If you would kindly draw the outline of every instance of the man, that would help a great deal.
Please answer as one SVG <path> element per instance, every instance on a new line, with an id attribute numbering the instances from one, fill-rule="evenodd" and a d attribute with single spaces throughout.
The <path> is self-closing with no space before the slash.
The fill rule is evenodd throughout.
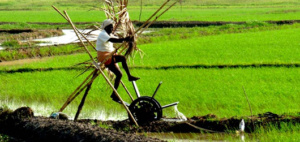
<path id="1" fill-rule="evenodd" d="M 110 53 L 114 51 L 116 49 L 113 47 L 113 43 L 132 42 L 132 38 L 128 37 L 124 38 L 119 38 L 115 36 L 112 34 L 114 21 L 110 19 L 106 19 L 102 24 L 102 30 L 97 39 L 96 45 L 97 55 L 98 61 L 101 62 L 107 57 L 108 57 Z M 117 89 L 120 83 L 122 77 L 122 73 L 117 63 L 121 62 L 123 67 L 127 74 L 129 82 L 130 81 L 135 81 L 139 79 L 138 77 L 135 77 L 130 74 L 126 60 L 125 56 L 119 55 L 113 55 L 112 57 L 105 62 L 105 66 L 116 75 L 114 86 L 114 87 L 117 91 Z M 120 101 L 114 92 L 112 92 L 111 97 L 115 102 L 121 103 Z"/>

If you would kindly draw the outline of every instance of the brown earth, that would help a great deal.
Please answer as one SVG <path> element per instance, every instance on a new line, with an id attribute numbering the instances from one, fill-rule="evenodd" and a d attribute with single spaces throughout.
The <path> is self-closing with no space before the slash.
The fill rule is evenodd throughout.
<path id="1" fill-rule="evenodd" d="M 200 27 L 215 26 L 219 26 L 229 24 L 244 24 L 247 22 L 243 21 L 238 22 L 230 21 L 156 21 L 149 27 L 152 28 L 156 28 L 173 27 Z M 277 25 L 287 24 L 300 23 L 300 20 L 280 20 L 278 21 L 264 21 L 264 22 L 272 24 L 279 24 Z M 133 21 L 133 22 L 136 26 L 140 26 L 145 23 L 143 21 L 141 22 L 137 21 Z"/>
<path id="2" fill-rule="evenodd" d="M 27 40 L 31 40 L 41 38 L 49 37 L 54 36 L 58 36 L 63 35 L 63 33 L 61 29 L 51 29 L 43 30 L 25 29 L 19 29 L 1 30 L 0 28 L 0 43 L 6 41 L 14 40 L 18 41 Z M 21 41 L 20 44 L 22 44 Z"/>
<path id="3" fill-rule="evenodd" d="M 109 129 L 105 129 L 89 124 L 65 120 L 61 120 L 39 117 L 34 117 L 32 110 L 28 107 L 24 107 L 19 109 L 18 109 L 13 112 L 4 110 L 0 111 L 0 133 L 16 138 L 23 141 L 38 142 L 46 142 L 50 141 L 61 142 L 95 142 L 99 141 L 104 142 L 112 142 L 135 141 L 146 141 L 150 142 L 155 141 L 162 141 L 158 139 L 132 134 L 122 132 L 118 132 L 115 130 Z"/>
<path id="4" fill-rule="evenodd" d="M 187 121 L 177 122 L 164 121 L 162 120 L 149 123 L 137 127 L 129 122 L 129 120 L 119 121 L 105 121 L 84 119 L 76 122 L 69 120 L 60 120 L 41 117 L 34 117 L 33 112 L 29 107 L 25 107 L 17 109 L 13 112 L 8 110 L 4 110 L 0 108 L 0 133 L 14 137 L 14 140 L 22 139 L 22 141 L 73 141 L 71 142 L 81 141 L 157 141 L 161 140 L 134 134 L 138 132 L 165 132 L 184 133 L 197 132 L 218 133 L 231 132 L 239 129 L 239 124 L 242 118 L 219 118 L 212 114 L 204 116 L 197 116 L 189 118 Z M 250 117 L 244 117 L 245 121 L 245 132 L 254 132 L 257 128 L 266 127 L 272 125 L 280 129 L 281 124 L 286 123 L 295 125 L 300 123 L 300 112 L 297 116 L 283 115 L 279 115 L 269 112 Z"/>

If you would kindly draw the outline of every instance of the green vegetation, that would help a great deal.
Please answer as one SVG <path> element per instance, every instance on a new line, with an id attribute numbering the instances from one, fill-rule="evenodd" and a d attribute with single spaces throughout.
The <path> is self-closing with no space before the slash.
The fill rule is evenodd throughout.
<path id="1" fill-rule="evenodd" d="M 299 36 L 299 29 L 295 24 L 279 30 L 247 32 L 243 33 L 234 33 L 205 36 L 200 36 L 186 39 L 176 40 L 168 39 L 154 40 L 150 43 L 139 46 L 145 53 L 144 57 L 141 59 L 137 56 L 132 67 L 131 71 L 143 79 L 138 82 L 141 94 L 148 95 L 152 94 L 159 81 L 163 81 L 164 83 L 159 92 L 157 98 L 162 105 L 177 101 L 180 101 L 179 110 L 188 116 L 199 115 L 204 115 L 208 113 L 213 113 L 220 117 L 233 116 L 242 116 L 249 115 L 249 109 L 245 100 L 242 87 L 244 86 L 252 104 L 253 110 L 256 114 L 271 111 L 275 113 L 296 113 L 299 107 L 299 100 L 297 96 L 300 90 L 296 87 L 300 82 L 298 67 L 276 67 L 272 64 L 292 64 L 299 63 L 299 46 L 297 40 Z M 58 67 L 68 67 L 81 62 L 86 61 L 89 57 L 84 53 L 67 56 L 59 56 L 35 61 L 32 63 L 25 63 L 21 65 L 8 65 L 0 67 L 4 72 L 0 73 L 1 82 L 0 93 L 3 100 L 7 98 L 12 100 L 29 102 L 33 99 L 38 102 L 49 103 L 53 106 L 59 108 L 66 98 L 84 78 L 86 74 L 76 78 L 84 69 L 80 71 L 67 69 L 41 72 L 30 72 L 30 69 Z M 107 95 L 110 91 L 101 77 L 95 81 L 86 107 L 91 109 L 100 106 L 108 108 L 115 106 Z M 254 64 L 258 65 L 263 64 L 270 64 L 270 67 L 254 68 L 227 68 L 223 69 L 213 68 L 208 69 L 195 67 L 194 65 L 235 65 Z M 20 69 L 25 69 L 23 73 L 7 74 L 5 71 Z M 128 81 L 126 81 L 126 75 L 123 80 L 132 91 L 133 89 Z M 129 101 L 124 90 L 120 88 L 120 93 Z M 172 114 L 172 110 L 167 110 L 165 114 Z M 178 39 L 178 35 L 174 35 L 174 39 Z M 116 108 L 113 109 L 122 110 L 122 107 Z M 29 72 L 25 72 L 27 67 Z M 91 53 L 95 56 L 95 52 Z"/>
<path id="2" fill-rule="evenodd" d="M 56 5 L 65 9 L 69 9 L 73 8 L 80 9 L 98 9 L 103 5 L 104 1 L 94 0 L 86 0 L 83 2 L 79 0 L 68 1 L 66 0 L 50 0 L 52 1 L 44 0 L 30 0 L 32 1 L 24 0 L 1 0 L 0 5 L 0 9 L 19 10 L 47 10 L 52 9 L 48 7 L 54 5 Z M 200 0 L 202 1 L 196 0 L 171 0 L 171 2 L 175 2 L 176 1 L 178 2 L 177 6 L 179 7 L 183 6 L 184 7 L 207 6 L 213 6 L 217 7 L 228 6 L 253 6 L 262 5 L 267 7 L 267 6 L 271 5 L 275 6 L 290 5 L 295 5 L 299 4 L 299 0 L 259 0 L 261 1 L 245 0 L 242 1 L 238 0 Z M 161 5 L 164 1 L 152 0 L 146 0 L 148 1 L 143 1 L 143 6 L 148 7 L 156 7 Z M 129 0 L 129 5 L 132 7 L 138 8 L 140 5 L 141 0 Z"/>
<path id="3" fill-rule="evenodd" d="M 295 142 L 299 141 L 299 130 L 300 127 L 298 123 L 296 125 L 289 123 L 282 123 L 277 125 L 279 126 L 277 127 L 273 126 L 273 125 L 262 127 L 258 130 L 253 133 L 249 134 L 250 133 L 235 134 L 229 133 L 231 134 L 218 133 L 214 133 L 202 134 L 199 137 L 199 133 L 145 133 L 144 135 L 152 137 L 156 137 L 164 140 L 171 141 L 175 141 L 179 139 L 181 140 L 196 141 L 225 141 L 238 142 L 245 141 L 249 142 L 264 141 L 280 141 L 284 142 L 288 141 L 291 142 Z"/>
<path id="4" fill-rule="evenodd" d="M 71 44 L 69 45 L 57 46 L 39 47 L 21 48 L 9 49 L 3 50 L 5 51 L 0 51 L 0 60 L 4 61 L 8 61 L 27 58 L 41 57 L 45 57 L 57 55 L 63 55 L 70 54 L 78 52 L 83 52 L 84 50 L 77 44 Z M 5 46 L 7 42 L 4 42 L 5 43 L 1 45 L 4 46 Z M 17 47 L 20 45 L 13 45 Z M 91 48 L 92 47 L 88 48 L 91 49 Z M 14 47 L 9 47 L 12 48 Z"/>
<path id="5" fill-rule="evenodd" d="M 160 20 L 177 21 L 248 21 L 287 20 L 298 20 L 300 12 L 299 8 L 300 2 L 297 0 L 266 0 L 258 1 L 246 0 L 248 1 L 230 0 L 214 1 L 208 0 L 186 0 L 179 3 L 173 8 L 158 19 Z M 92 0 L 84 1 L 84 4 L 80 1 L 62 1 L 54 0 L 50 1 L 42 0 L 34 0 L 30 1 L 22 0 L 11 0 L 9 1 L 5 0 L 0 2 L 0 15 L 6 15 L 0 17 L 0 22 L 18 22 L 22 23 L 31 22 L 49 22 L 54 23 L 66 21 L 50 6 L 54 5 L 61 10 L 67 10 L 73 22 L 102 22 L 105 16 L 101 9 L 104 1 Z M 131 20 L 140 20 L 145 21 L 162 3 L 162 1 L 155 0 L 143 1 L 143 5 L 144 5 L 141 19 L 139 18 L 140 12 L 140 1 L 136 0 L 130 1 L 129 9 Z M 174 0 L 171 3 L 176 1 Z"/>
<path id="6" fill-rule="evenodd" d="M 300 13 L 299 8 L 292 6 L 288 7 L 273 7 L 269 8 L 255 7 L 234 7 L 208 8 L 204 7 L 192 8 L 186 8 L 182 10 L 178 8 L 171 9 L 158 19 L 161 21 L 252 21 L 259 20 L 257 21 L 280 20 L 292 20 L 299 19 L 299 15 Z M 0 17 L 0 22 L 49 22 L 53 23 L 64 22 L 65 24 L 65 20 L 54 10 L 49 10 L 45 11 L 0 11 L 0 15 L 7 15 Z M 95 11 L 71 9 L 67 11 L 71 18 L 73 22 L 102 22 L 105 17 L 104 13 L 99 10 Z M 145 9 L 144 8 L 141 21 L 145 21 L 151 14 L 155 12 L 156 9 L 149 8 L 151 9 Z M 130 15 L 132 20 L 139 20 L 139 16 L 140 12 L 139 9 L 129 9 Z M 59 9 L 64 10 L 59 7 Z"/>
<path id="7" fill-rule="evenodd" d="M 271 43 L 277 42 L 275 47 L 271 47 L 274 51 L 280 52 L 274 49 L 283 49 L 282 46 L 291 49 L 280 53 L 284 56 L 290 54 L 286 52 L 291 52 L 298 47 L 297 42 L 297 30 L 300 26 L 300 24 L 286 25 L 280 25 L 269 24 L 262 22 L 251 22 L 241 25 L 236 25 L 230 24 L 222 26 L 218 26 L 186 28 L 174 28 L 152 29 L 154 31 L 141 36 L 138 41 L 138 45 L 147 53 L 142 61 L 146 67 L 154 66 L 152 64 L 154 58 L 150 58 L 156 54 L 165 54 L 150 51 L 148 52 L 149 46 L 154 46 L 158 51 L 163 52 L 163 49 L 169 46 L 177 48 L 174 45 L 180 44 L 177 42 L 185 42 L 186 46 L 178 48 L 181 50 L 187 49 L 186 53 L 193 57 L 201 55 L 202 59 L 198 58 L 195 60 L 209 60 L 205 64 L 212 64 L 213 59 L 209 59 L 210 55 L 207 53 L 201 51 L 218 50 L 210 47 L 215 45 L 209 42 L 227 33 L 226 38 L 235 42 L 237 38 L 239 43 L 245 41 L 244 45 L 228 47 L 226 49 L 230 48 L 239 52 L 238 48 L 247 48 L 248 44 L 259 44 L 259 42 L 250 43 L 247 39 L 256 40 L 262 40 L 261 37 L 265 36 Z M 84 51 L 83 48 L 79 48 L 78 44 L 70 45 L 65 45 L 45 47 L 36 47 L 32 42 L 30 47 L 24 48 L 24 44 L 0 52 L 0 60 L 5 61 L 36 57 L 41 57 L 57 55 L 61 55 Z M 262 54 L 266 53 L 268 49 L 266 48 L 262 50 L 260 45 L 256 45 L 255 49 L 250 49 Z M 224 44 L 230 46 L 226 43 L 227 41 L 222 39 L 222 41 L 214 41 L 219 45 L 215 48 L 221 48 Z M 285 43 L 286 39 L 294 38 L 293 45 L 291 48 Z M 200 45 L 201 48 L 196 52 L 193 51 L 193 45 Z M 165 46 L 161 46 L 160 40 L 168 41 L 168 43 L 163 43 Z M 178 63 L 174 64 L 174 61 L 170 61 L 166 59 L 164 60 L 172 63 L 174 65 L 178 65 L 183 63 Z M 276 36 L 282 37 L 282 40 L 276 40 Z M 21 40 L 13 37 L 12 41 Z M 231 33 L 241 33 L 242 36 L 237 35 Z M 206 36 L 205 40 L 197 40 L 201 38 Z M 192 57 L 185 60 L 194 60 Z M 150 66 L 146 63 L 144 63 L 144 60 L 149 63 Z M 273 54 L 271 61 L 275 58 Z M 272 36 L 267 36 L 270 34 L 275 34 Z M 173 49 L 169 53 L 175 52 Z M 165 64 L 159 64 L 158 66 L 162 66 Z M 278 63 L 287 63 L 285 62 L 275 62 Z M 285 36 L 286 35 L 291 35 L 291 37 Z M 265 62 L 268 63 L 276 63 L 274 62 Z M 242 58 L 245 54 L 241 54 Z M 231 49 L 226 51 L 231 52 Z M 3 47 L 6 44 L 2 44 Z M 239 50 L 242 52 L 245 50 Z M 210 54 L 214 54 L 211 51 Z M 214 53 L 218 55 L 218 52 Z M 140 65 L 138 62 L 136 65 Z M 168 56 L 164 57 L 168 58 Z M 259 32 L 261 33 L 254 33 Z M 248 33 L 250 34 L 243 34 Z"/>
<path id="8" fill-rule="evenodd" d="M 149 29 L 155 31 L 141 36 L 138 42 L 138 46 L 143 52 L 143 56 L 136 55 L 133 60 L 129 61 L 132 74 L 142 78 L 137 83 L 142 95 L 152 95 L 158 83 L 164 81 L 155 98 L 163 105 L 179 101 L 178 109 L 188 117 L 199 115 L 214 114 L 220 118 L 234 116 L 239 117 L 250 116 L 250 111 L 244 94 L 243 87 L 248 97 L 254 114 L 269 112 L 280 114 L 288 114 L 299 115 L 300 69 L 300 47 L 299 42 L 300 24 L 284 25 L 275 25 L 262 22 L 268 20 L 299 20 L 299 0 L 264 0 L 257 2 L 250 0 L 241 1 L 235 0 L 205 0 L 201 1 L 195 0 L 185 0 L 182 5 L 178 4 L 158 20 L 179 21 L 249 21 L 245 24 L 239 25 L 230 24 L 221 26 L 182 28 Z M 40 47 L 18 45 L 21 37 L 14 40 L 6 40 L 1 46 L 11 46 L 11 49 L 0 51 L 0 80 L 0 106 L 19 107 L 26 104 L 36 110 L 40 107 L 45 113 L 37 111 L 34 113 L 46 115 L 60 108 L 67 98 L 92 70 L 90 70 L 78 77 L 85 69 L 81 66 L 73 66 L 90 59 L 77 44 L 73 44 L 60 46 Z M 0 25 L 0 29 L 26 28 L 35 29 L 44 29 L 69 28 L 67 24 L 59 25 L 50 23 L 66 22 L 50 6 L 55 5 L 61 10 L 66 9 L 74 22 L 92 22 L 87 24 L 77 24 L 81 28 L 86 28 L 104 19 L 104 14 L 99 10 L 102 4 L 94 4 L 100 1 L 88 0 L 83 4 L 77 0 L 73 1 L 59 1 L 33 0 L 29 2 L 22 0 L 1 0 L 0 5 L 0 15 L 6 15 L 0 17 L 0 22 L 18 22 L 14 24 L 6 24 Z M 101 76 L 95 80 L 80 117 L 90 117 L 106 119 L 116 115 L 121 118 L 128 116 L 121 105 L 113 102 L 110 97 L 111 90 Z M 281 124 L 281 129 L 270 126 L 245 137 L 246 141 L 250 140 L 271 141 L 297 141 L 299 136 L 299 125 Z M 142 18 L 143 21 L 156 10 L 161 1 L 145 0 Z M 138 20 L 139 16 L 139 0 L 129 0 L 133 3 L 130 8 L 131 19 Z M 74 115 L 81 98 L 81 95 L 64 111 L 68 114 Z M 123 81 L 131 92 L 134 92 L 131 83 L 127 81 L 127 77 L 124 72 Z M 164 116 L 173 117 L 175 112 L 170 108 L 164 109 Z M 121 86 L 118 90 L 125 101 L 130 102 L 129 98 Z M 33 57 L 44 57 L 17 61 L 7 62 L 11 60 L 31 58 Z M 52 22 L 43 25 L 29 22 Z M 6 136 L 0 134 L 0 140 L 7 140 Z M 102 127 L 109 127 L 101 124 Z M 91 53 L 96 56 L 95 52 Z"/>

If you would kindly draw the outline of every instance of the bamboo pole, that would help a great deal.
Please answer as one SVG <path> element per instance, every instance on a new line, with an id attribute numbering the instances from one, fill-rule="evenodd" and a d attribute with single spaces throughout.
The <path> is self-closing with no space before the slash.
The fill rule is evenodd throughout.
<path id="1" fill-rule="evenodd" d="M 122 104 L 130 116 L 130 118 L 134 121 L 137 126 L 139 126 L 132 114 L 120 96 L 117 91 L 109 80 L 105 75 L 104 73 L 99 66 L 95 61 L 87 48 L 84 44 L 83 45 L 84 47 L 89 56 L 98 70 L 102 75 L 105 79 L 106 81 L 110 86 L 116 94 L 116 95 L 122 103 Z M 77 36 L 81 43 L 82 43 L 84 42 L 81 39 L 81 38 L 78 34 L 76 30 L 76 28 L 69 17 L 66 11 L 64 11 L 64 15 L 65 14 L 68 21 L 72 27 Z M 103 65 L 103 62 L 102 63 Z"/>
<path id="2" fill-rule="evenodd" d="M 122 86 L 123 86 L 127 93 L 130 97 L 133 102 L 134 100 L 131 94 L 128 90 L 124 83 L 121 81 Z"/>
<path id="3" fill-rule="evenodd" d="M 175 2 L 166 9 L 152 21 L 145 27 L 147 28 L 143 28 L 138 34 L 138 35 L 141 34 L 142 34 L 142 32 L 148 28 L 149 28 L 149 26 L 153 24 L 156 20 L 166 12 L 178 2 Z"/>
<path id="4" fill-rule="evenodd" d="M 94 70 L 91 74 L 89 74 L 87 78 L 74 90 L 76 91 L 72 91 L 74 92 L 69 96 L 67 100 L 64 104 L 60 109 L 59 112 L 61 112 L 66 108 L 68 104 L 70 104 L 73 99 L 70 98 L 73 98 L 75 93 L 79 90 L 86 81 L 98 70 Z"/>
<path id="5" fill-rule="evenodd" d="M 85 102 L 86 96 L 87 98 L 88 93 L 91 88 L 93 82 L 90 82 L 86 88 L 85 93 L 83 96 L 83 97 L 79 106 L 78 105 L 78 109 L 75 116 L 74 121 L 77 121 L 77 119 L 80 113 Z M 93 75 L 92 79 L 97 77 L 98 76 L 96 71 Z"/>
<path id="6" fill-rule="evenodd" d="M 86 36 L 83 35 L 85 34 L 82 34 L 76 27 L 76 31 L 89 43 L 94 49 L 95 50 L 96 50 L 95 46 L 88 40 Z M 64 19 L 68 21 L 67 17 L 62 14 L 53 4 L 52 6 Z"/>
<path id="7" fill-rule="evenodd" d="M 60 110 L 60 112 L 64 110 L 67 105 L 70 104 L 71 101 L 68 100 L 70 99 L 72 95 L 74 95 L 78 89 L 80 89 L 81 86 L 85 83 L 87 79 L 77 88 L 76 89 L 70 96 L 67 101 Z M 81 35 L 83 37 L 87 40 L 85 41 L 89 41 L 88 42 L 96 51 L 96 47 L 84 36 L 81 32 L 80 33 L 76 27 L 77 33 L 78 31 Z M 133 102 L 133 99 L 131 95 L 123 82 L 121 80 L 122 85 L 132 100 Z M 54 6 L 52 6 L 62 17 L 68 21 L 68 19 Z M 88 76 L 89 78 L 93 73 L 93 72 Z M 73 99 L 75 98 L 71 99 L 71 100 L 75 100 Z"/>
<path id="8" fill-rule="evenodd" d="M 149 28 L 149 26 L 153 24 L 156 20 L 166 12 L 178 2 L 175 2 L 171 5 L 159 15 L 152 21 L 148 24 L 148 21 L 143 24 L 144 25 L 140 27 L 147 26 L 141 30 L 141 28 L 136 31 L 136 33 L 139 37 L 140 33 L 141 35 L 143 31 Z M 125 46 L 118 54 L 119 54 L 123 53 L 126 48 Z M 147 24 L 149 25 L 146 25 Z"/>
<path id="9" fill-rule="evenodd" d="M 160 10 L 171 0 L 167 0 L 159 9 L 156 9 L 158 10 L 154 12 L 146 21 L 143 25 L 139 27 L 140 28 L 136 30 L 136 33 L 148 23 Z"/>
<path id="10" fill-rule="evenodd" d="M 66 101 L 67 105 L 63 107 L 62 107 L 60 112 L 64 110 L 68 104 L 69 105 L 83 90 L 89 85 L 87 84 L 89 84 L 94 81 L 95 78 L 92 78 L 91 80 L 82 87 L 81 87 L 79 91 L 77 91 L 75 95 L 71 98 L 70 99 L 67 103 Z M 99 75 L 97 71 L 97 77 Z"/>

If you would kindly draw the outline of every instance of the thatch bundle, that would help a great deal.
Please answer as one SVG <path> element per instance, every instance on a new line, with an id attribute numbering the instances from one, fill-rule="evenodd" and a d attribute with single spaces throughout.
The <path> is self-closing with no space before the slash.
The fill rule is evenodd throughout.
<path id="1" fill-rule="evenodd" d="M 119 36 L 120 37 L 124 37 L 122 38 L 129 36 L 133 38 L 133 42 L 125 43 L 123 49 L 127 49 L 125 55 L 127 57 L 133 53 L 135 51 L 140 51 L 136 46 L 136 41 L 137 35 L 135 34 L 135 30 L 130 18 L 129 14 L 127 10 L 128 0 L 117 0 L 116 3 L 116 7 L 113 1 L 113 0 L 105 0 L 104 8 L 103 9 L 105 13 L 107 19 L 112 19 L 114 22 L 114 27 L 113 34 L 115 34 Z"/>

